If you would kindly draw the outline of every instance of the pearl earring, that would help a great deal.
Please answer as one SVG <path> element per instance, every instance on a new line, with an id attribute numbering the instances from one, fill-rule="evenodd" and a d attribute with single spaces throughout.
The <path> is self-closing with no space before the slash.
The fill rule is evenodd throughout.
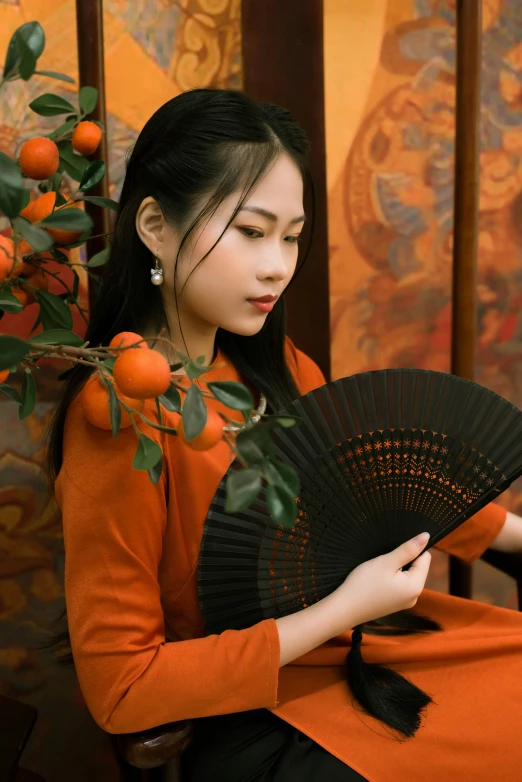
<path id="1" fill-rule="evenodd" d="M 158 286 L 163 283 L 163 271 L 159 264 L 159 259 L 156 257 L 155 269 L 151 269 L 151 280 L 152 284 Z"/>

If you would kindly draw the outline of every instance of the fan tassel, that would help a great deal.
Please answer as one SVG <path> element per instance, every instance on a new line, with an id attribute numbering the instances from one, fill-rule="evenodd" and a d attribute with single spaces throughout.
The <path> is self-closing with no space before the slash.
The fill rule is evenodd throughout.
<path id="1" fill-rule="evenodd" d="M 403 610 L 369 622 L 361 626 L 364 633 L 378 635 L 406 635 L 429 632 L 440 631 L 444 628 L 437 622 L 428 617 L 415 613 L 410 610 Z"/>
<path id="2" fill-rule="evenodd" d="M 346 661 L 348 683 L 356 699 L 367 712 L 406 737 L 413 737 L 420 726 L 422 711 L 432 702 L 432 698 L 406 678 L 391 669 L 381 665 L 365 663 L 361 653 L 362 633 L 360 627 L 355 627 L 352 634 L 352 645 Z"/>

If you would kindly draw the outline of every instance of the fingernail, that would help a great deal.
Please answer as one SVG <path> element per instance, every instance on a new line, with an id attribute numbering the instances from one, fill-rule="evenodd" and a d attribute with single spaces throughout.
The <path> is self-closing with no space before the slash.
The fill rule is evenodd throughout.
<path id="1" fill-rule="evenodd" d="M 431 535 L 427 532 L 423 532 L 417 536 L 412 540 L 419 545 L 427 543 Z"/>

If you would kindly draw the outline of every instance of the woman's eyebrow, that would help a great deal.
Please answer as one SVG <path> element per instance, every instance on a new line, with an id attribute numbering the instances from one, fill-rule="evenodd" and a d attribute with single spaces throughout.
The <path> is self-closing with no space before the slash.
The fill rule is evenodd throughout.
<path id="1" fill-rule="evenodd" d="M 254 206 L 249 207 L 245 206 L 239 211 L 246 211 L 258 214 L 264 217 L 273 222 L 277 222 L 278 218 L 275 214 L 263 208 Z M 305 214 L 290 220 L 290 224 L 294 224 L 298 223 L 305 222 L 306 218 Z"/>

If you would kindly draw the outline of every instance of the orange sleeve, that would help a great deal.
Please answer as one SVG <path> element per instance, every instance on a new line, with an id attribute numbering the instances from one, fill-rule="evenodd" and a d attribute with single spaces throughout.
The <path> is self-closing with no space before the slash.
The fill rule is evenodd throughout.
<path id="1" fill-rule="evenodd" d="M 439 542 L 434 547 L 457 557 L 466 563 L 471 564 L 478 559 L 496 538 L 505 522 L 507 511 L 502 507 L 494 503 L 490 503 Z"/>
<path id="2" fill-rule="evenodd" d="M 286 356 L 288 364 L 300 391 L 302 396 L 317 388 L 325 384 L 326 380 L 321 370 L 315 362 L 303 352 L 296 348 L 292 341 L 287 336 L 286 341 Z"/>
<path id="3" fill-rule="evenodd" d="M 155 487 L 146 472 L 133 470 L 132 463 L 138 439 L 131 426 L 117 436 L 89 425 L 74 402 L 69 412 L 64 439 L 64 463 L 57 480 L 56 495 L 63 517 L 65 553 L 65 587 L 67 614 L 75 664 L 83 695 L 94 720 L 109 733 L 134 732 L 178 720 L 276 706 L 279 668 L 279 636 L 275 620 L 265 620 L 248 629 L 198 639 L 166 643 L 158 577 L 158 568 L 162 552 L 162 539 L 167 517 L 167 487 L 164 475 Z M 161 433 L 141 423 L 138 428 L 161 444 Z M 145 412 L 152 421 L 153 410 Z"/>

